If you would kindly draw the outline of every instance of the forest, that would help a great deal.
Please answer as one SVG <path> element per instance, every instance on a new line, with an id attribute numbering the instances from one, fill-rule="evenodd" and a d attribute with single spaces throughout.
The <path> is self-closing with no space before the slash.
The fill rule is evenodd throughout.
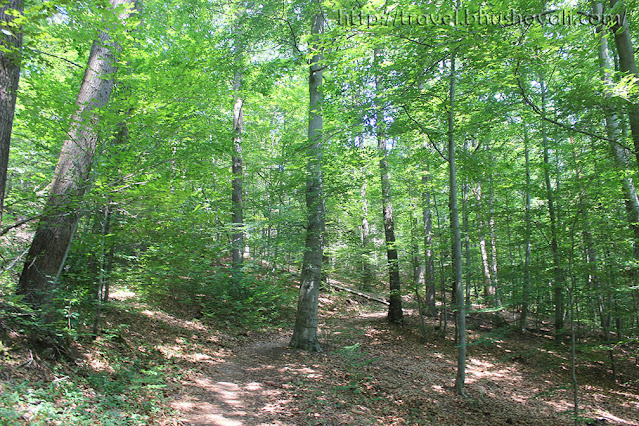
<path id="1" fill-rule="evenodd" d="M 639 21 L 637 0 L 478 1 L 334 0 L 252 2 L 242 0 L 2 0 L 0 14 L 0 425 L 362 425 L 639 424 L 639 198 L 635 183 L 639 178 Z"/>

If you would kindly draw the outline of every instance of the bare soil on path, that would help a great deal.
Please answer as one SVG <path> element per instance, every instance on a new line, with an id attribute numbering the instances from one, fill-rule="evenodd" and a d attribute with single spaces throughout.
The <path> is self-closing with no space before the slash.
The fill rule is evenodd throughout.
<path id="1" fill-rule="evenodd" d="M 434 331 L 434 324 L 428 324 L 429 332 L 425 340 L 420 332 L 417 316 L 408 317 L 404 326 L 392 326 L 385 321 L 384 307 L 365 304 L 341 297 L 331 296 L 322 299 L 322 353 L 309 353 L 286 348 L 291 335 L 286 331 L 250 334 L 236 338 L 194 332 L 190 344 L 178 339 L 174 354 L 187 372 L 182 378 L 182 385 L 170 406 L 178 412 L 179 422 L 185 425 L 387 425 L 571 425 L 572 393 L 566 347 L 532 334 L 522 335 L 509 330 L 501 333 L 470 331 L 470 341 L 477 343 L 468 347 L 467 397 L 456 396 L 453 389 L 456 364 L 456 349 L 451 336 L 444 338 Z M 625 375 L 615 384 L 604 364 L 590 361 L 579 364 L 580 394 L 584 417 L 601 424 L 639 425 L 639 397 L 636 367 L 628 361 L 621 370 Z"/>

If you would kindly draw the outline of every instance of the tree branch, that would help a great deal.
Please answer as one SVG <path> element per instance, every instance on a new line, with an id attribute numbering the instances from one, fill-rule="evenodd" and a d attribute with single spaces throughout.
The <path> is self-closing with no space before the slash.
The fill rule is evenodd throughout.
<path id="1" fill-rule="evenodd" d="M 85 67 L 84 66 L 65 58 L 49 53 L 45 52 L 41 50 L 28 47 L 25 47 L 28 49 L 36 53 L 42 54 L 48 56 L 61 60 L 62 60 L 74 66 L 81 68 Z"/>
<path id="2" fill-rule="evenodd" d="M 37 216 L 32 217 L 19 221 L 12 225 L 6 227 L 2 229 L 1 233 L 0 231 L 0 236 L 2 236 L 9 232 L 10 230 L 21 226 L 27 223 L 36 219 L 40 219 L 41 215 L 37 215 Z"/>
<path id="3" fill-rule="evenodd" d="M 553 119 L 547 117 L 541 110 L 526 94 L 524 87 L 518 72 L 519 68 L 519 63 L 515 71 L 515 77 L 524 103 L 531 107 L 534 112 L 539 115 L 542 119 L 566 130 L 585 135 L 599 140 L 603 140 L 618 144 L 624 148 L 629 149 L 616 141 L 589 131 L 579 129 L 573 126 L 565 124 Z"/>
<path id="4" fill-rule="evenodd" d="M 443 154 L 436 145 L 434 141 L 432 139 L 429 133 L 422 127 L 420 123 L 413 118 L 408 111 L 405 105 L 401 105 L 402 108 L 410 120 L 416 124 L 419 128 L 422 133 L 426 135 L 430 143 L 436 151 L 437 151 L 444 161 L 448 161 L 447 157 L 443 155 Z"/>

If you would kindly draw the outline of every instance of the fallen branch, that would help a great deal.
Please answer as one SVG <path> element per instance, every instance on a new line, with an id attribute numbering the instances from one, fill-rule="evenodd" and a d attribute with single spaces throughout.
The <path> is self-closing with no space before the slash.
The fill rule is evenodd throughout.
<path id="1" fill-rule="evenodd" d="M 361 292 L 345 287 L 335 284 L 333 284 L 329 282 L 327 285 L 334 288 L 354 294 L 364 298 L 368 300 L 374 301 L 385 305 L 389 305 L 389 302 L 383 299 L 377 298 Z"/>

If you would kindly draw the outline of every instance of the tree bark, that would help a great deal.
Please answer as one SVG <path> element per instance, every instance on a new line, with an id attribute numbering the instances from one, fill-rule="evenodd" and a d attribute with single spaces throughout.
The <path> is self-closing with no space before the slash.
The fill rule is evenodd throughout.
<path id="1" fill-rule="evenodd" d="M 625 3 L 621 0 L 610 0 L 610 8 L 618 7 L 616 14 L 622 17 L 621 21 L 616 21 L 611 29 L 615 37 L 615 43 L 619 60 L 619 67 L 621 72 L 630 74 L 639 78 L 636 64 L 629 26 L 628 24 Z M 628 102 L 627 109 L 637 164 L 634 166 L 639 166 L 639 107 Z"/>
<path id="2" fill-rule="evenodd" d="M 92 45 L 88 63 L 76 103 L 77 111 L 73 117 L 73 123 L 68 133 L 70 137 L 64 142 L 55 171 L 50 193 L 41 219 L 32 242 L 17 289 L 17 293 L 23 295 L 25 301 L 36 307 L 44 306 L 50 301 L 65 262 L 79 218 L 82 200 L 90 185 L 90 174 L 98 139 L 99 110 L 109 101 L 114 84 L 114 77 L 116 69 L 114 56 L 119 47 L 104 30 L 100 33 L 99 37 Z M 125 7 L 119 16 L 120 21 L 127 19 L 135 8 L 134 0 L 111 0 L 110 4 L 113 9 Z"/>
<path id="3" fill-rule="evenodd" d="M 525 332 L 529 310 L 530 290 L 531 286 L 530 275 L 531 241 L 531 220 L 530 215 L 531 205 L 530 186 L 531 180 L 530 173 L 529 156 L 528 137 L 526 129 L 526 125 L 524 122 L 524 139 L 525 161 L 525 239 L 524 280 L 520 324 L 520 329 Z"/>
<path id="4" fill-rule="evenodd" d="M 555 309 L 554 327 L 556 332 L 560 331 L 564 325 L 563 280 L 564 275 L 560 263 L 560 258 L 557 235 L 557 221 L 555 207 L 554 192 L 551 184 L 550 173 L 549 146 L 544 124 L 542 122 L 542 133 L 544 172 L 544 176 L 547 195 L 548 208 L 550 220 L 550 227 L 551 237 L 550 246 L 553 259 L 553 294 Z M 542 113 L 545 117 L 545 103 L 546 90 L 543 78 L 540 79 L 541 91 Z"/>
<path id="5" fill-rule="evenodd" d="M 11 31 L 11 35 L 3 33 L 0 37 L 0 225 L 1 225 L 7 177 L 10 144 L 15 110 L 21 65 L 22 35 L 21 28 L 13 26 L 16 18 L 14 11 L 22 16 L 23 8 L 23 0 L 8 0 L 0 9 L 0 25 L 4 30 Z"/>
<path id="6" fill-rule="evenodd" d="M 309 72 L 309 96 L 310 100 L 309 111 L 308 140 L 307 183 L 306 189 L 307 223 L 305 248 L 295 327 L 294 332 L 289 345 L 294 348 L 312 351 L 321 351 L 317 335 L 319 287 L 321 282 L 321 277 L 323 258 L 323 239 L 325 215 L 323 198 L 322 161 L 323 135 L 322 95 L 321 90 L 323 67 L 320 63 L 322 59 L 322 54 L 318 52 L 312 57 Z M 313 17 L 311 33 L 316 36 L 324 32 L 325 17 L 321 12 Z"/>
<path id="7" fill-rule="evenodd" d="M 482 183 L 480 182 L 477 187 L 477 208 L 479 217 L 478 224 L 479 243 L 482 262 L 482 270 L 484 277 L 484 299 L 488 305 L 492 305 L 496 294 L 491 273 L 491 266 L 489 258 L 484 230 L 485 230 L 485 224 L 484 219 L 482 216 L 481 208 L 482 202 Z"/>
<path id="8" fill-rule="evenodd" d="M 496 238 L 495 213 L 495 195 L 493 175 L 491 170 L 489 177 L 489 223 L 491 247 L 491 272 L 493 292 L 493 298 L 491 301 L 491 305 L 498 307 L 501 303 L 498 293 L 499 286 L 498 279 L 497 247 Z"/>
<path id="9" fill-rule="evenodd" d="M 606 132 L 611 152 L 617 166 L 621 170 L 627 170 L 631 167 L 626 150 L 617 142 L 621 140 L 621 134 L 619 118 L 612 108 L 606 107 L 604 112 L 605 118 Z M 635 258 L 639 258 L 639 198 L 632 177 L 628 176 L 624 176 L 622 180 L 622 187 L 626 202 L 626 206 L 629 218 L 629 225 L 633 233 L 634 239 L 633 245 Z M 610 70 L 614 68 L 609 53 L 608 40 L 605 36 L 604 30 L 601 26 L 597 26 L 596 31 L 599 38 L 598 54 L 600 73 L 600 77 L 605 85 L 610 86 L 615 85 Z M 601 2 L 596 2 L 594 5 L 594 14 L 597 16 L 603 16 L 603 6 Z M 634 55 L 632 61 L 634 61 Z"/>
<path id="10" fill-rule="evenodd" d="M 432 212 L 430 206 L 430 183 L 431 177 L 428 167 L 426 173 L 422 178 L 423 190 L 423 213 L 424 235 L 425 258 L 424 281 L 426 292 L 425 300 L 427 313 L 433 317 L 437 314 L 435 296 L 436 289 L 435 276 L 435 261 L 433 253 L 433 227 Z"/>
<path id="11" fill-rule="evenodd" d="M 376 119 L 375 121 L 376 133 L 380 158 L 379 164 L 381 177 L 382 201 L 383 216 L 385 239 L 387 251 L 387 258 L 389 271 L 390 303 L 387 317 L 390 322 L 397 323 L 403 321 L 403 315 L 401 293 L 401 287 L 399 271 L 398 251 L 396 247 L 390 178 L 387 156 L 387 147 L 386 138 L 384 132 L 384 122 L 383 109 L 378 105 L 376 105 Z M 375 82 L 375 90 L 376 94 L 381 94 L 380 79 L 377 75 Z M 376 64 L 380 52 L 377 48 L 374 53 L 374 59 Z"/>
<path id="12" fill-rule="evenodd" d="M 235 94 L 235 101 L 233 115 L 233 129 L 234 135 L 233 144 L 232 167 L 233 180 L 232 181 L 232 217 L 233 226 L 232 241 L 232 267 L 239 270 L 243 264 L 244 243 L 243 220 L 243 202 L 242 198 L 243 192 L 242 138 L 243 126 L 243 101 L 239 92 L 241 85 L 241 74 L 239 71 L 235 73 L 233 86 Z"/>
<path id="13" fill-rule="evenodd" d="M 464 236 L 465 270 L 466 268 L 465 281 L 465 292 L 466 302 L 471 301 L 471 264 L 472 256 L 471 258 L 470 238 L 469 219 L 470 211 L 469 200 L 470 186 L 468 182 L 468 177 L 464 181 L 462 188 L 462 224 Z M 468 142 L 464 139 L 463 148 L 464 154 L 468 156 Z"/>
<path id="14" fill-rule="evenodd" d="M 459 338 L 458 345 L 457 373 L 455 384 L 455 390 L 458 395 L 464 395 L 466 359 L 466 331 L 464 289 L 462 263 L 462 248 L 458 210 L 455 157 L 454 120 L 456 70 L 455 65 L 455 50 L 451 55 L 450 82 L 449 96 L 450 105 L 448 113 L 448 146 L 449 180 L 450 189 L 449 198 L 450 222 L 452 241 L 452 253 L 453 273 L 457 311 L 456 318 L 457 334 Z"/>
<path id="15" fill-rule="evenodd" d="M 617 167 L 622 171 L 630 168 L 627 151 L 618 142 L 621 138 L 620 124 L 618 116 L 613 109 L 606 107 L 604 111 L 605 115 L 606 134 L 609 140 L 609 146 Z M 625 198 L 630 228 L 633 232 L 634 238 L 633 245 L 635 258 L 639 258 L 639 198 L 632 177 L 625 175 L 622 179 L 622 187 Z M 606 86 L 612 86 L 614 82 L 610 71 L 613 67 L 608 48 L 608 40 L 605 36 L 603 26 L 598 26 L 595 31 L 599 40 L 598 49 L 598 54 L 600 73 L 600 77 Z M 600 291 L 597 297 L 597 311 L 606 341 L 610 340 L 610 314 L 605 311 L 605 302 L 603 289 L 597 275 L 593 275 L 593 283 L 600 287 Z M 596 264 L 596 255 L 589 231 L 584 231 L 584 237 L 586 241 L 588 258 Z M 604 8 L 602 2 L 594 2 L 593 9 L 594 15 L 603 16 Z M 614 376 L 615 372 L 613 351 L 609 351 Z M 606 93 L 607 97 L 611 95 Z"/>
<path id="16" fill-rule="evenodd" d="M 370 227 L 368 217 L 368 210 L 367 187 L 366 175 L 364 173 L 364 181 L 362 185 L 360 193 L 362 201 L 362 218 L 361 229 L 362 261 L 361 268 L 362 266 L 361 287 L 364 290 L 369 290 L 371 286 L 373 276 L 370 258 L 371 253 L 370 246 Z"/>

